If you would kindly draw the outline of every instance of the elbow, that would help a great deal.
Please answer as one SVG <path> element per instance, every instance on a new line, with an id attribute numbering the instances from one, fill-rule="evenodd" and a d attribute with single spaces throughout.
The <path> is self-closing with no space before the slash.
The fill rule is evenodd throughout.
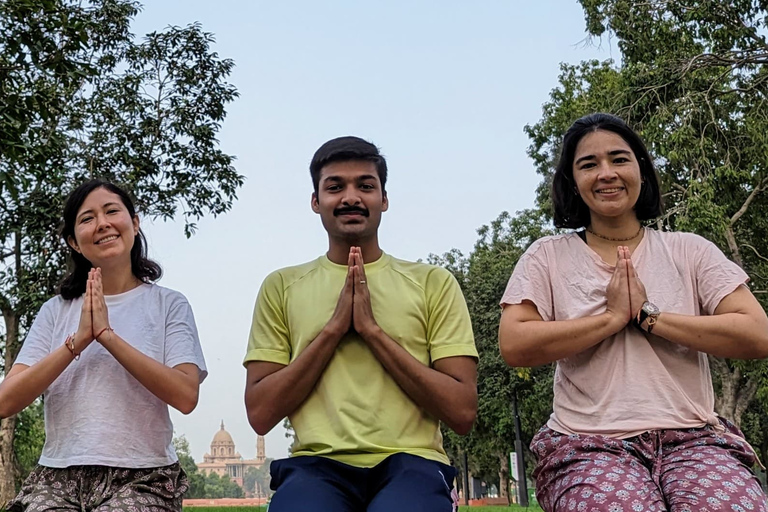
<path id="1" fill-rule="evenodd" d="M 756 348 L 755 353 L 755 359 L 768 359 L 768 331 L 761 339 Z"/>
<path id="2" fill-rule="evenodd" d="M 182 398 L 179 402 L 176 407 L 182 414 L 187 415 L 194 411 L 198 404 L 199 400 L 199 393 L 196 389 L 195 391 L 188 394 Z"/>
<path id="3" fill-rule="evenodd" d="M 516 344 L 507 339 L 506 340 L 500 336 L 499 345 L 500 353 L 502 358 L 507 365 L 511 367 L 525 367 L 536 366 L 535 362 L 526 356 L 525 352 Z"/>
<path id="4" fill-rule="evenodd" d="M 254 431 L 259 435 L 263 436 L 268 434 L 276 424 L 278 422 L 272 422 L 262 414 L 260 414 L 256 411 L 248 410 L 248 419 L 249 423 Z"/>
<path id="5" fill-rule="evenodd" d="M 259 405 L 249 403 L 248 397 L 248 393 L 246 393 L 246 409 L 248 421 L 253 430 L 259 435 L 265 435 L 270 432 L 275 425 L 279 422 L 279 419 L 273 420 L 267 412 L 263 410 L 263 407 L 259 407 Z"/>
<path id="6" fill-rule="evenodd" d="M 457 434 L 463 436 L 469 434 L 475 422 L 477 415 L 477 398 L 475 395 L 475 399 L 472 404 L 462 408 L 456 416 L 452 419 L 451 424 L 447 425 Z"/>

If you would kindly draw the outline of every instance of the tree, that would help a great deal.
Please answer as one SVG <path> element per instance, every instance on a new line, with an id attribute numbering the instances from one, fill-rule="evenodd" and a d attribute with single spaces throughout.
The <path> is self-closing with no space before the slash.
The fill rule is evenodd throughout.
<path id="1" fill-rule="evenodd" d="M 246 492 L 259 497 L 263 496 L 267 497 L 271 495 L 270 485 L 271 477 L 269 469 L 273 459 L 267 458 L 261 467 L 248 467 L 245 472 L 243 479 L 243 486 Z"/>
<path id="2" fill-rule="evenodd" d="M 138 43 L 129 32 L 130 23 L 141 6 L 132 0 L 96 0 L 85 3 L 73 0 L 7 0 L 0 4 L 0 137 L 0 307 L 4 321 L 0 339 L 3 371 L 13 364 L 25 333 L 43 301 L 52 295 L 64 269 L 64 248 L 57 235 L 61 209 L 67 191 L 87 177 L 102 177 L 122 184 L 136 194 L 138 208 L 146 216 L 167 219 L 183 213 L 187 237 L 194 232 L 196 220 L 206 215 L 218 215 L 229 210 L 244 179 L 232 168 L 234 158 L 219 150 L 216 136 L 226 113 L 225 106 L 237 97 L 236 89 L 226 81 L 234 65 L 211 50 L 213 35 L 203 32 L 198 24 L 151 33 Z M 0 503 L 14 495 L 16 417 L 0 419 Z"/>
<path id="3" fill-rule="evenodd" d="M 750 0 L 683 2 L 662 1 L 634 2 L 627 0 L 582 0 L 589 34 L 597 38 L 608 33 L 616 40 L 622 56 L 621 62 L 584 62 L 578 65 L 563 65 L 558 85 L 544 106 L 542 120 L 525 128 L 532 141 L 529 152 L 544 180 L 539 190 L 539 205 L 547 207 L 546 193 L 563 133 L 576 118 L 593 111 L 607 111 L 620 115 L 643 136 L 656 160 L 663 186 L 667 212 L 658 222 L 659 228 L 699 233 L 717 244 L 750 275 L 750 287 L 765 308 L 768 303 L 768 181 L 768 117 L 764 106 L 768 84 L 768 44 L 765 33 L 768 5 Z M 739 425 L 755 397 L 768 388 L 768 363 L 761 361 L 733 361 L 710 357 L 718 413 Z"/>
<path id="4" fill-rule="evenodd" d="M 431 256 L 429 262 L 445 267 L 453 273 L 461 286 L 467 302 L 479 355 L 478 373 L 481 377 L 478 382 L 478 417 L 471 433 L 463 438 L 444 428 L 443 433 L 449 456 L 463 466 L 463 453 L 467 451 L 470 471 L 474 476 L 497 485 L 501 496 L 506 496 L 509 488 L 509 453 L 513 450 L 515 435 L 511 406 L 513 393 L 517 395 L 522 419 L 523 444 L 527 447 L 536 431 L 546 422 L 552 408 L 552 365 L 531 369 L 510 369 L 501 358 L 498 347 L 498 329 L 501 311 L 499 303 L 511 274 L 519 258 L 533 241 L 552 232 L 544 215 L 538 210 L 527 210 L 512 216 L 505 212 L 489 225 L 478 229 L 479 238 L 468 258 L 455 249 L 441 257 Z M 532 461 L 530 453 L 527 460 Z"/>

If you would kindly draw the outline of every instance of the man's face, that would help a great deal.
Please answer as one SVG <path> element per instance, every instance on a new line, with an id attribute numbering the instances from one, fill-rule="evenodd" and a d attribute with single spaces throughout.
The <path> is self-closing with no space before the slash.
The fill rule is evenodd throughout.
<path id="1" fill-rule="evenodd" d="M 312 194 L 312 210 L 321 216 L 322 223 L 330 237 L 356 242 L 368 239 L 376 235 L 381 219 L 381 213 L 388 209 L 388 200 L 382 189 L 381 183 L 374 163 L 362 160 L 349 160 L 329 163 L 321 169 L 317 193 Z"/>

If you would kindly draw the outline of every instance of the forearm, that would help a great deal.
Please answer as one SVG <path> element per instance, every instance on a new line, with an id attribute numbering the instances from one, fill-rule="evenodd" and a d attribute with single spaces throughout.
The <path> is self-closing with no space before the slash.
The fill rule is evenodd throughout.
<path id="1" fill-rule="evenodd" d="M 597 315 L 570 320 L 550 321 L 537 320 L 521 321 L 502 317 L 499 330 L 499 340 L 501 355 L 508 365 L 516 367 L 531 367 L 546 364 L 575 355 L 603 341 L 627 326 L 608 312 Z"/>
<path id="2" fill-rule="evenodd" d="M 470 430 L 477 411 L 477 398 L 476 383 L 461 382 L 450 376 L 425 365 L 415 358 L 381 329 L 376 327 L 371 333 L 367 333 L 362 337 L 377 359 L 400 387 L 416 405 L 461 435 L 465 434 Z"/>
<path id="3" fill-rule="evenodd" d="M 334 353 L 342 335 L 325 328 L 290 364 L 264 377 L 251 380 L 247 383 L 245 396 L 246 408 L 250 424 L 258 434 L 265 435 L 280 421 L 294 412 L 305 400 L 312 391 Z"/>
<path id="4" fill-rule="evenodd" d="M 66 346 L 62 345 L 37 363 L 16 374 L 12 374 L 6 377 L 0 385 L 0 418 L 5 418 L 16 414 L 28 406 L 48 388 L 74 360 L 74 356 Z"/>
<path id="5" fill-rule="evenodd" d="M 730 313 L 702 316 L 685 315 L 670 313 L 661 313 L 652 329 L 653 334 L 689 348 L 719 357 L 741 359 L 768 358 L 768 335 L 764 323 L 745 313 Z"/>
<path id="6" fill-rule="evenodd" d="M 189 414 L 197 405 L 199 393 L 199 378 L 193 378 L 189 375 L 175 368 L 171 368 L 142 353 L 124 340 L 114 332 L 105 332 L 100 337 L 100 342 L 130 374 L 150 392 L 165 403 L 185 414 Z"/>

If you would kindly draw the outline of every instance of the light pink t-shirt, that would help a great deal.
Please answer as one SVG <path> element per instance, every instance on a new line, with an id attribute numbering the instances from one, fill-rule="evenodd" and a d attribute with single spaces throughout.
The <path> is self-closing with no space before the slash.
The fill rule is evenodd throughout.
<path id="1" fill-rule="evenodd" d="M 714 412 L 714 396 L 707 355 L 644 332 L 630 326 L 579 354 L 558 361 L 554 381 L 554 411 L 548 423 L 549 428 L 564 433 L 600 434 L 617 438 L 629 438 L 649 430 L 694 428 L 719 424 Z M 632 256 L 633 263 L 651 301 L 662 311 L 688 315 L 712 315 L 723 298 L 748 281 L 746 273 L 706 239 L 690 233 L 664 232 L 646 228 L 644 237 Z M 501 301 L 502 305 L 519 304 L 524 300 L 532 300 L 544 321 L 576 319 L 601 314 L 606 310 L 606 290 L 615 267 L 606 263 L 575 233 L 542 238 L 531 245 L 518 262 Z"/>

